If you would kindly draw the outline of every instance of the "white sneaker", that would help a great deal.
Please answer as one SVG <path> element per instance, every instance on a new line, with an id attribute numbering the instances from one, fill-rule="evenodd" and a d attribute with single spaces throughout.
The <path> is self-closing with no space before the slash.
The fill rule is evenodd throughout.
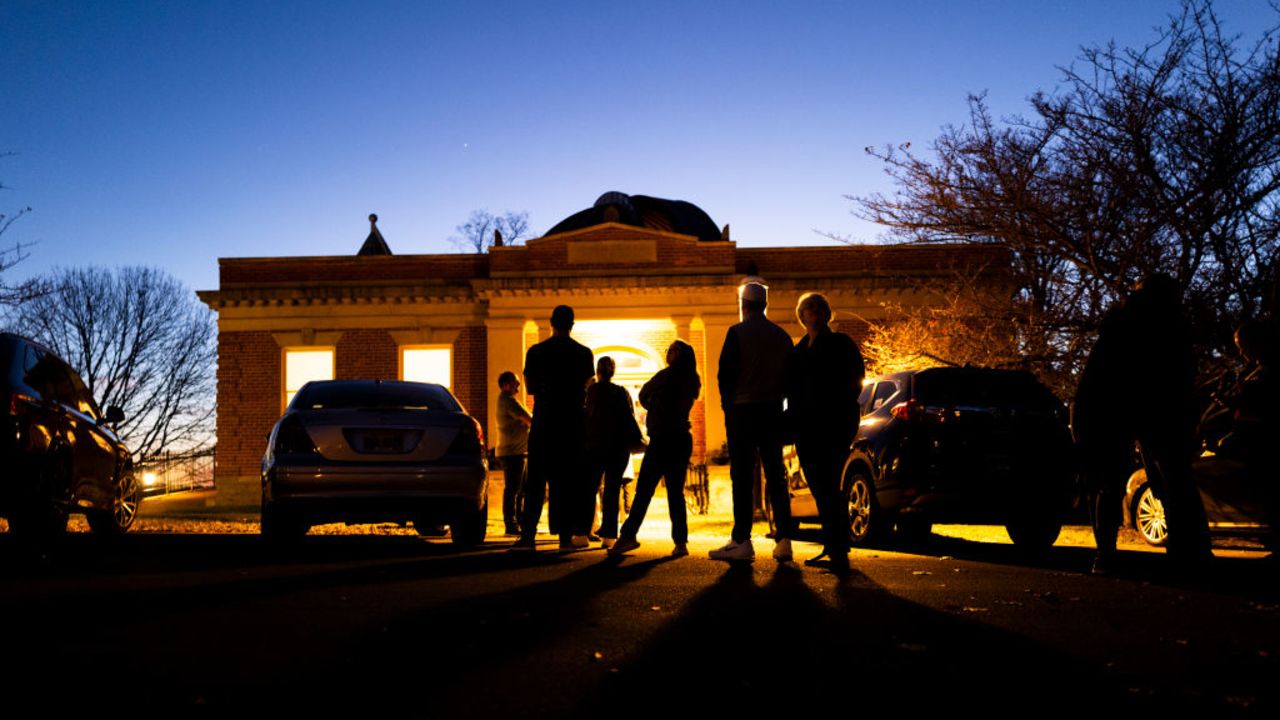
<path id="1" fill-rule="evenodd" d="M 750 539 L 742 542 L 738 542 L 731 539 L 726 545 L 709 553 L 709 557 L 714 560 L 737 561 L 751 561 L 754 557 L 754 551 L 752 543 Z"/>
<path id="2" fill-rule="evenodd" d="M 787 538 L 777 539 L 772 555 L 773 559 L 779 563 L 784 563 L 791 562 L 793 558 L 791 540 Z"/>

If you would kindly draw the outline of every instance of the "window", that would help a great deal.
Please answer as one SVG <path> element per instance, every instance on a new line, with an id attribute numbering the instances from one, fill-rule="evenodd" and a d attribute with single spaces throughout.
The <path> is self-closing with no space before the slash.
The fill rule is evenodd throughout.
<path id="1" fill-rule="evenodd" d="M 896 384 L 892 382 L 886 381 L 879 383 L 876 387 L 872 402 L 872 410 L 878 410 L 888 402 L 897 392 Z"/>
<path id="2" fill-rule="evenodd" d="M 401 379 L 408 381 L 434 383 L 448 387 L 452 387 L 452 348 L 447 346 L 439 347 L 410 346 L 401 348 Z"/>
<path id="3" fill-rule="evenodd" d="M 307 382 L 315 380 L 330 380 L 334 378 L 334 348 L 309 348 L 285 349 L 283 403 L 286 407 L 300 388 Z"/>

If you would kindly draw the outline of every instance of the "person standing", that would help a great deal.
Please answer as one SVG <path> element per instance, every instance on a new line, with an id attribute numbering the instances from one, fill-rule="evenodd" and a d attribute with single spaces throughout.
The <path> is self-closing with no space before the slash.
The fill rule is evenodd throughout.
<path id="1" fill-rule="evenodd" d="M 692 448 L 689 414 L 700 393 L 701 385 L 693 347 L 677 339 L 669 347 L 666 355 L 667 367 L 657 373 L 640 390 L 640 403 L 647 411 L 646 424 L 650 440 L 638 475 L 632 506 L 617 541 L 610 550 L 611 555 L 620 555 L 639 547 L 637 535 L 659 481 L 665 480 L 674 546 L 672 557 L 687 556 L 688 527 L 684 493 L 684 484 Z"/>
<path id="2" fill-rule="evenodd" d="M 618 536 L 619 499 L 622 489 L 624 472 L 630 459 L 630 449 L 635 439 L 634 434 L 638 431 L 631 397 L 626 389 L 612 382 L 616 367 L 614 360 L 607 355 L 597 360 L 596 381 L 588 387 L 586 393 L 586 447 L 589 466 L 588 484 L 593 490 L 600 487 L 603 475 L 603 490 L 600 504 L 602 521 L 598 532 L 605 548 L 611 547 Z"/>
<path id="3" fill-rule="evenodd" d="M 832 315 L 830 304 L 821 293 L 805 293 L 799 300 L 796 311 L 798 320 L 808 333 L 796 343 L 788 359 L 786 377 L 787 419 L 795 438 L 796 449 L 803 473 L 816 502 L 822 525 L 823 551 L 817 556 L 805 561 L 805 565 L 818 566 L 825 560 L 833 574 L 847 574 L 850 531 L 848 502 L 841 485 L 843 467 L 858 429 L 860 417 L 858 399 L 865 373 L 864 362 L 856 342 L 847 335 L 833 331 L 829 325 Z"/>
<path id="4" fill-rule="evenodd" d="M 1122 504 L 1136 441 L 1150 482 L 1165 506 L 1169 532 L 1167 554 L 1187 564 L 1201 563 L 1211 556 L 1205 512 L 1191 473 L 1191 463 L 1196 451 L 1194 433 L 1196 418 L 1194 392 L 1196 367 L 1189 326 L 1182 313 L 1179 287 L 1172 277 L 1159 272 L 1144 279 L 1126 301 L 1106 313 L 1080 379 L 1072 409 L 1072 427 L 1091 495 L 1096 554 L 1092 572 L 1103 575 L 1115 572 L 1117 534 L 1122 520 Z"/>
<path id="5" fill-rule="evenodd" d="M 741 321 L 728 330 L 720 355 L 718 382 L 725 417 L 730 459 L 734 524 L 729 542 L 709 554 L 713 560 L 752 560 L 755 552 L 752 543 L 754 466 L 758 455 L 766 482 L 766 492 L 772 504 L 776 531 L 773 556 L 779 563 L 792 560 L 790 500 L 782 454 L 783 391 L 785 366 L 793 345 L 787 332 L 766 318 L 767 288 L 763 283 L 749 280 L 739 287 Z"/>
<path id="6" fill-rule="evenodd" d="M 551 314 L 552 336 L 527 350 L 524 374 L 534 401 L 528 448 L 528 469 L 520 538 L 512 547 L 516 550 L 534 550 L 536 530 L 541 516 L 544 494 L 548 496 L 548 517 L 551 533 L 559 536 L 561 549 L 585 548 L 590 527 L 592 494 L 587 487 L 585 467 L 585 389 L 594 372 L 592 351 L 570 337 L 575 315 L 570 306 L 560 305 Z"/>
<path id="7" fill-rule="evenodd" d="M 497 400 L 498 441 L 495 454 L 503 470 L 504 481 L 503 498 L 503 518 L 506 535 L 518 535 L 520 513 L 522 504 L 529 430 L 532 418 L 517 396 L 522 384 L 513 372 L 505 371 L 498 376 L 498 383 L 501 392 Z"/>

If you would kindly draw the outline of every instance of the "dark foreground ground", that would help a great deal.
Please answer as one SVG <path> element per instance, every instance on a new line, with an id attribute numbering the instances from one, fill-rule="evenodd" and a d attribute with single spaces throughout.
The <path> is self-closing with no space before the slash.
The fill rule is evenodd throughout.
<path id="1" fill-rule="evenodd" d="M 558 554 L 547 539 L 537 556 L 510 555 L 499 541 L 461 553 L 442 540 L 404 534 L 312 536 L 285 550 L 262 544 L 244 517 L 196 521 L 153 519 L 147 531 L 108 545 L 74 532 L 55 554 L 39 562 L 18 554 L 8 534 L 0 534 L 0 603 L 6 708 L 27 699 L 44 706 L 184 712 L 200 706 L 227 715 L 261 708 L 327 714 L 404 709 L 416 717 L 557 717 L 780 716 L 831 712 L 852 716 L 884 711 L 911 716 L 934 712 L 1055 717 L 1113 707 L 1124 713 L 1275 717 L 1280 676 L 1280 595 L 1273 582 L 1278 569 L 1258 552 L 1226 550 L 1202 576 L 1182 578 L 1157 554 L 1128 547 L 1129 567 L 1121 578 L 1087 576 L 1091 551 L 1070 532 L 1046 559 L 1030 564 L 978 529 L 913 549 L 886 547 L 854 552 L 855 574 L 844 581 L 817 569 L 772 562 L 769 541 L 758 541 L 754 565 L 731 566 L 705 559 L 721 537 L 713 523 L 694 536 L 692 557 L 673 560 L 659 519 L 635 555 L 615 562 L 598 550 Z M 798 542 L 798 560 L 817 552 L 816 544 Z"/>

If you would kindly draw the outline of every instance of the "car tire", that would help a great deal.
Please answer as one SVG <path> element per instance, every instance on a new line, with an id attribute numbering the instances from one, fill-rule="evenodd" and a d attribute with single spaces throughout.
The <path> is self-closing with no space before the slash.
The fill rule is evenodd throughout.
<path id="1" fill-rule="evenodd" d="M 35 469 L 36 478 L 32 492 L 15 507 L 9 518 L 10 532 L 20 541 L 42 551 L 56 543 L 65 533 L 68 517 L 68 497 L 72 473 L 70 456 L 61 452 L 54 452 L 39 461 Z"/>
<path id="2" fill-rule="evenodd" d="M 1006 532 L 1017 549 L 1027 554 L 1036 555 L 1043 553 L 1053 546 L 1061 532 L 1062 524 L 1061 520 L 1048 515 L 1040 515 L 1015 520 L 1006 524 Z"/>
<path id="3" fill-rule="evenodd" d="M 848 507 L 850 526 L 850 543 L 854 546 L 861 546 L 885 534 L 883 517 L 875 497 L 874 484 L 864 470 L 858 469 L 850 472 L 846 480 L 845 495 L 848 499 Z"/>
<path id="4" fill-rule="evenodd" d="M 412 523 L 417 534 L 423 537 L 444 537 L 449 531 L 446 525 L 433 518 L 427 517 L 421 517 L 413 520 Z"/>
<path id="5" fill-rule="evenodd" d="M 1141 487 L 1135 495 L 1131 512 L 1134 528 L 1146 544 L 1162 548 L 1167 542 L 1168 536 L 1167 520 L 1162 502 L 1155 494 L 1150 484 Z"/>
<path id="6" fill-rule="evenodd" d="M 911 516 L 899 516 L 895 523 L 896 534 L 899 540 L 907 544 L 916 545 L 929 542 L 932 537 L 932 522 L 922 518 Z"/>
<path id="7" fill-rule="evenodd" d="M 278 507 L 273 503 L 264 500 L 261 507 L 260 530 L 262 537 L 272 542 L 288 542 L 295 541 L 306 535 L 310 528 L 309 524 L 294 514 Z"/>
<path id="8" fill-rule="evenodd" d="M 134 524 L 141 504 L 143 492 L 132 470 L 128 469 L 122 472 L 114 487 L 112 505 L 109 510 L 94 510 L 86 513 L 86 518 L 93 532 L 104 537 L 113 537 L 125 534 Z"/>
<path id="9" fill-rule="evenodd" d="M 450 533 L 452 544 L 461 547 L 470 547 L 478 545 L 484 541 L 487 533 L 488 515 L 488 503 L 486 499 L 483 505 L 477 510 L 469 512 L 455 522 L 450 524 Z"/>

